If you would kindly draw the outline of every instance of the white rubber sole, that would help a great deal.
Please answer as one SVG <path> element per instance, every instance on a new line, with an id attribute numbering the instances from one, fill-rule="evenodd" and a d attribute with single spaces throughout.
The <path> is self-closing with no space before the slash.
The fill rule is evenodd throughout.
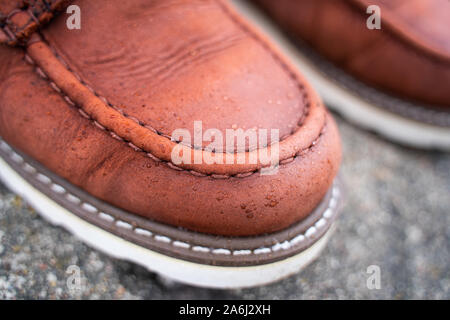
<path id="1" fill-rule="evenodd" d="M 370 103 L 357 95 L 345 89 L 318 70 L 305 55 L 301 53 L 273 23 L 251 5 L 241 0 L 233 0 L 232 2 L 238 10 L 255 24 L 275 42 L 282 51 L 304 75 L 318 92 L 327 106 L 336 111 L 352 122 L 367 129 L 371 130 L 393 141 L 409 146 L 427 149 L 437 149 L 450 151 L 450 127 L 441 127 L 419 122 L 402 117 Z"/>
<path id="2" fill-rule="evenodd" d="M 284 260 L 262 265 L 242 267 L 224 267 L 199 264 L 166 256 L 134 244 L 110 233 L 81 219 L 49 198 L 31 185 L 7 164 L 4 160 L 0 157 L 0 178 L 7 187 L 24 198 L 42 216 L 53 224 L 63 227 L 92 247 L 101 251 L 113 257 L 130 261 L 143 266 L 149 270 L 167 278 L 186 284 L 203 287 L 226 289 L 252 287 L 275 282 L 298 272 L 315 259 L 324 248 L 333 230 L 333 227 L 320 239 L 305 251 Z"/>

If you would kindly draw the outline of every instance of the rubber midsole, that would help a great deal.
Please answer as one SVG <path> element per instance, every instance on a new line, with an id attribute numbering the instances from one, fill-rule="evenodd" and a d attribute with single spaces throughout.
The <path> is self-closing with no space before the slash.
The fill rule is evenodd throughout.
<path id="1" fill-rule="evenodd" d="M 307 249 L 325 234 L 337 216 L 341 197 L 337 180 L 322 201 L 307 218 L 285 230 L 267 235 L 252 237 L 220 237 L 181 229 L 146 219 L 113 206 L 90 195 L 51 172 L 44 166 L 16 150 L 0 139 L 0 157 L 16 172 L 35 188 L 72 213 L 86 221 L 109 232 L 145 248 L 155 251 L 180 259 L 209 265 L 240 266 L 259 265 L 281 260 Z"/>

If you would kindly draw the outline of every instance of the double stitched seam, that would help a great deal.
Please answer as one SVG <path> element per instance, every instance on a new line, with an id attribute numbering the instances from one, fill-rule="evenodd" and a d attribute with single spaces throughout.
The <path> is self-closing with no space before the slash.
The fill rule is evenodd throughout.
<path id="1" fill-rule="evenodd" d="M 0 149 L 7 154 L 12 161 L 21 166 L 24 171 L 32 175 L 35 180 L 47 186 L 53 194 L 59 197 L 63 197 L 73 204 L 77 205 L 83 212 L 92 215 L 96 215 L 101 219 L 112 226 L 120 229 L 124 231 L 132 232 L 139 236 L 143 236 L 154 240 L 158 242 L 170 245 L 175 247 L 200 253 L 211 253 L 217 255 L 226 255 L 243 256 L 268 254 L 282 250 L 288 250 L 295 246 L 301 245 L 306 241 L 316 240 L 317 233 L 331 223 L 337 212 L 340 196 L 340 192 L 336 184 L 332 185 L 331 197 L 326 208 L 319 219 L 304 232 L 294 235 L 288 240 L 282 242 L 278 242 L 270 246 L 263 246 L 256 248 L 249 248 L 233 249 L 208 247 L 190 243 L 161 234 L 152 232 L 134 221 L 125 221 L 117 218 L 110 214 L 101 211 L 96 207 L 90 203 L 82 201 L 81 199 L 68 191 L 62 186 L 54 182 L 50 178 L 28 163 L 5 142 L 0 139 Z"/>
<path id="2" fill-rule="evenodd" d="M 291 131 L 291 133 L 283 136 L 278 142 L 281 142 L 289 137 L 302 127 L 304 121 L 308 115 L 311 104 L 309 96 L 304 86 L 299 80 L 293 71 L 268 44 L 255 33 L 246 26 L 236 17 L 219 3 L 219 7 L 226 13 L 232 22 L 236 24 L 239 28 L 249 35 L 269 53 L 274 60 L 289 76 L 297 85 L 298 90 L 300 91 L 301 97 L 305 107 L 300 118 L 297 122 L 297 127 Z M 105 96 L 101 95 L 95 90 L 75 71 L 74 71 L 64 59 L 57 51 L 55 47 L 48 41 L 42 33 L 41 35 L 42 39 L 51 50 L 55 56 L 63 65 L 66 69 L 74 75 L 77 79 L 81 83 L 108 106 L 112 108 L 126 118 L 131 120 L 140 126 L 145 128 L 157 134 L 175 142 L 180 143 L 196 150 L 205 150 L 204 147 L 193 146 L 192 144 L 173 140 L 171 136 L 163 133 L 152 126 L 128 114 L 122 109 L 110 102 Z M 250 149 L 245 151 L 254 151 Z"/>
<path id="3" fill-rule="evenodd" d="M 131 142 L 121 137 L 113 131 L 105 127 L 96 120 L 91 117 L 88 113 L 84 111 L 82 107 L 78 105 L 74 102 L 59 88 L 55 82 L 51 80 L 29 55 L 25 53 L 24 57 L 25 61 L 33 66 L 36 73 L 42 78 L 47 81 L 51 88 L 59 94 L 60 94 L 67 104 L 77 109 L 82 116 L 93 123 L 97 127 L 103 131 L 107 132 L 113 138 L 124 143 L 135 151 L 144 153 L 148 157 L 157 162 L 161 162 L 167 164 L 168 167 L 175 170 L 188 172 L 197 177 L 210 177 L 216 179 L 225 179 L 233 177 L 238 178 L 246 178 L 264 169 L 263 167 L 248 172 L 228 175 L 221 175 L 212 173 L 208 174 L 203 173 L 193 170 L 184 169 L 176 165 L 169 161 L 158 158 L 151 153 L 137 146 Z M 303 155 L 314 147 L 326 131 L 327 121 L 325 120 L 324 124 L 317 138 L 307 147 L 299 151 L 291 157 L 280 161 L 280 165 L 291 163 L 298 157 Z"/>
<path id="4" fill-rule="evenodd" d="M 77 108 L 79 113 L 85 118 L 89 120 L 100 129 L 106 132 L 115 139 L 125 143 L 136 152 L 142 152 L 155 161 L 166 163 L 171 169 L 188 172 L 196 176 L 208 176 L 218 179 L 231 178 L 229 177 L 243 178 L 247 177 L 262 170 L 263 168 L 256 169 L 252 171 L 230 175 L 207 174 L 192 170 L 184 169 L 177 166 L 171 162 L 158 158 L 149 152 L 136 146 L 136 145 L 120 136 L 94 119 L 84 110 L 82 106 L 77 105 L 53 82 L 33 60 L 30 56 L 25 53 L 25 60 L 29 63 L 35 66 L 35 71 L 49 83 L 50 87 L 60 94 L 67 103 L 71 106 Z M 247 33 L 251 35 L 272 56 L 297 84 L 303 98 L 305 105 L 305 109 L 298 123 L 298 127 L 302 126 L 305 119 L 309 112 L 310 104 L 309 97 L 305 89 L 296 76 L 294 71 L 285 63 L 282 60 L 277 53 L 272 50 L 268 44 L 246 26 L 226 8 L 220 3 L 220 7 L 228 14 L 231 20 Z M 115 110 L 125 117 L 135 122 L 140 126 L 150 130 L 155 133 L 171 140 L 171 137 L 160 132 L 152 127 L 145 124 L 140 120 L 125 113 L 119 108 L 110 103 L 106 98 L 100 95 L 75 72 L 64 60 L 42 35 L 42 38 L 55 56 L 69 72 L 71 72 L 77 79 L 81 83 L 97 97 L 107 105 Z M 291 157 L 280 161 L 280 164 L 287 164 L 293 161 L 297 157 L 303 155 L 315 145 L 321 137 L 325 131 L 326 125 L 326 120 L 317 138 L 307 147 L 299 151 Z M 282 137 L 281 141 L 289 136 L 293 134 L 292 132 L 290 135 Z"/>
<path id="5" fill-rule="evenodd" d="M 50 49 L 56 58 L 61 62 L 64 67 L 76 77 L 78 81 L 82 84 L 93 94 L 101 100 L 105 104 L 121 114 L 122 116 L 131 120 L 140 126 L 149 130 L 176 143 L 189 147 L 195 150 L 201 150 L 205 151 L 204 147 L 195 146 L 189 143 L 184 142 L 173 139 L 172 136 L 166 134 L 158 130 L 152 126 L 140 120 L 135 117 L 128 114 L 122 109 L 111 103 L 105 96 L 101 95 L 95 90 L 75 71 L 74 71 L 64 59 L 43 35 L 41 35 L 42 39 Z M 302 88 L 302 98 L 305 104 L 306 108 L 297 124 L 297 129 L 303 125 L 304 120 L 308 114 L 310 105 L 306 91 Z M 291 136 L 295 131 L 294 129 L 290 134 L 284 135 L 278 142 L 281 142 Z M 249 148 L 244 151 L 252 151 L 256 150 L 256 148 Z M 271 145 L 277 143 L 272 141 Z M 217 151 L 213 152 L 217 154 Z M 229 153 L 226 150 L 225 153 Z"/>

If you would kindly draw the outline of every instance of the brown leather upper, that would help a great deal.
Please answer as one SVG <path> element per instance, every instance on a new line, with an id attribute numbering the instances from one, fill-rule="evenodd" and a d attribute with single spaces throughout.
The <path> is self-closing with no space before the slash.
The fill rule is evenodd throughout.
<path id="1" fill-rule="evenodd" d="M 287 30 L 305 41 L 328 59 L 366 83 L 393 94 L 410 99 L 432 104 L 450 109 L 450 2 L 446 0 L 414 0 L 410 1 L 396 0 L 345 0 L 341 1 L 327 0 L 282 0 L 278 1 L 264 0 L 255 0 Z M 369 30 L 366 26 L 366 21 L 369 16 L 366 12 L 368 5 L 378 5 L 381 10 L 381 30 Z"/>
<path id="2" fill-rule="evenodd" d="M 268 40 L 245 21 L 227 3 L 212 0 L 194 1 L 105 1 L 75 1 L 81 9 L 81 30 L 68 30 L 65 25 L 67 15 L 61 15 L 38 34 L 30 35 L 25 49 L 0 46 L 0 113 L 0 135 L 11 144 L 32 156 L 58 174 L 97 197 L 127 210 L 158 221 L 207 233 L 231 235 L 252 235 L 280 230 L 307 216 L 327 192 L 336 174 L 340 161 L 340 142 L 335 124 L 310 86 Z M 281 165 L 277 174 L 264 176 L 259 173 L 264 166 L 259 160 L 256 164 L 173 164 L 169 155 L 177 143 L 170 139 L 173 129 L 186 128 L 193 134 L 193 121 L 203 121 L 203 129 L 216 128 L 222 131 L 229 128 L 279 129 L 281 140 L 279 144 Z M 185 141 L 184 151 L 204 155 L 208 152 Z M 247 145 L 246 159 L 259 150 Z M 216 157 L 226 157 L 224 152 L 214 152 Z"/>

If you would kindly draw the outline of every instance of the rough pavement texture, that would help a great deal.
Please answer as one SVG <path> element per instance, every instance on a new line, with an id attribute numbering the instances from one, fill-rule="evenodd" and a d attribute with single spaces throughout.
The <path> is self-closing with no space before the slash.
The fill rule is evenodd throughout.
<path id="1" fill-rule="evenodd" d="M 425 152 L 397 146 L 369 133 L 356 129 L 338 118 L 344 145 L 344 158 L 342 173 L 348 189 L 346 203 L 336 232 L 321 257 L 299 274 L 272 285 L 251 289 L 225 291 L 201 289 L 168 282 L 131 263 L 116 260 L 90 248 L 64 230 L 53 226 L 42 219 L 20 199 L 0 185 L 0 299 L 117 299 L 204 299 L 225 298 L 243 299 L 254 298 L 259 299 L 362 298 L 367 299 L 382 298 L 405 299 L 413 298 L 436 299 L 450 299 L 450 154 Z M 66 285 L 67 277 L 66 268 L 74 264 L 80 267 L 83 278 L 81 291 L 70 291 Z M 368 290 L 366 283 L 368 276 L 367 267 L 371 265 L 378 265 L 381 271 L 381 290 Z"/>

